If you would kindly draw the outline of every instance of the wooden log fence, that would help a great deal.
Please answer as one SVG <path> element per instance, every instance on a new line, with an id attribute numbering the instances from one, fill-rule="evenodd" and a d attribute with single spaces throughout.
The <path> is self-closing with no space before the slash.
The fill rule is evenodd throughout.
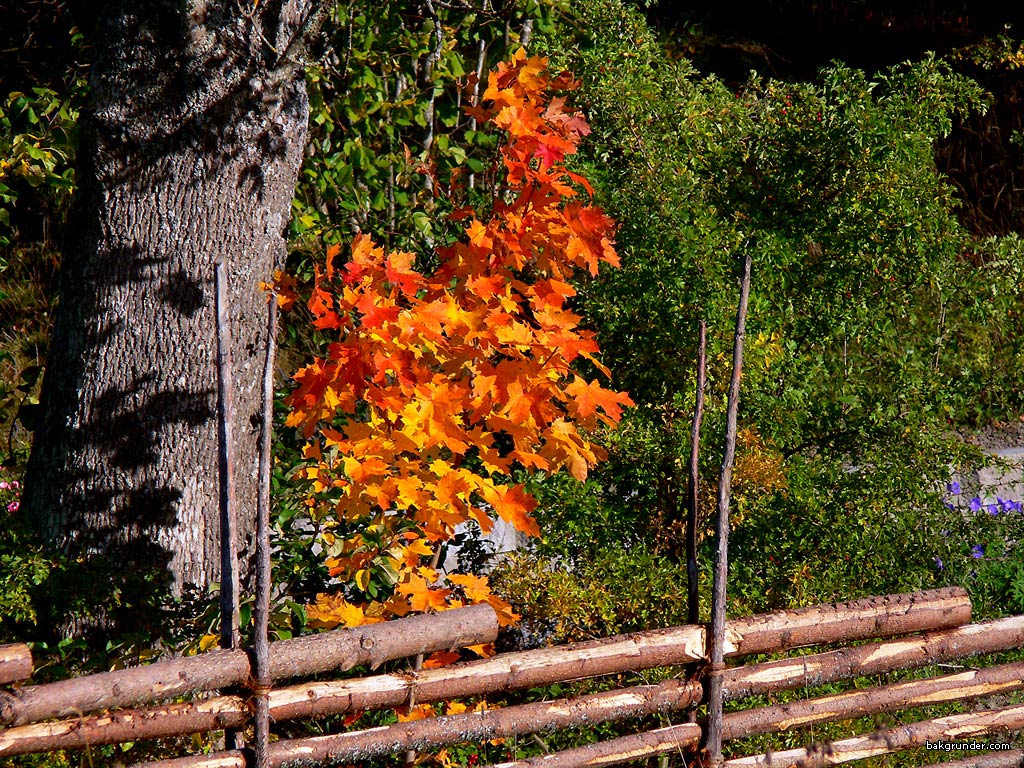
<path id="1" fill-rule="evenodd" d="M 576 679 L 683 664 L 701 659 L 705 633 L 702 627 L 678 627 L 499 656 L 440 669 L 388 674 L 342 681 L 324 681 L 278 688 L 269 694 L 270 717 L 276 721 L 397 707 L 411 701 L 422 703 L 539 686 Z M 809 640 L 838 642 L 864 638 L 866 632 L 883 635 L 905 630 L 911 604 L 918 606 L 934 625 L 967 619 L 970 607 L 964 595 L 941 590 L 931 593 L 864 600 L 740 619 L 727 624 L 727 635 L 733 639 L 730 655 L 737 656 L 745 649 L 783 651 Z M 250 715 L 249 701 L 238 695 L 208 700 L 31 725 L 0 732 L 0 755 L 102 744 L 241 727 Z M 741 667 L 728 671 L 725 681 L 728 698 L 738 698 L 746 690 L 776 690 L 849 677 L 857 661 L 874 661 L 864 674 L 898 668 L 884 663 L 912 658 L 939 660 L 1016 646 L 1024 636 L 1024 619 L 992 623 L 984 631 L 946 630 L 960 635 L 938 634 L 922 646 L 923 640 L 901 640 L 895 650 L 866 645 L 830 674 L 831 664 L 806 656 L 781 668 Z M 97 690 L 123 683 L 127 670 L 79 679 L 79 687 Z M 47 687 L 58 687 L 62 707 L 71 699 L 60 683 L 38 687 L 27 699 L 39 709 Z M 310 675 L 309 667 L 293 663 L 289 668 L 275 652 L 276 670 L 285 667 Z M 852 624 L 856 632 L 843 631 L 842 617 L 858 619 Z M 147 675 L 149 681 L 174 677 L 158 670 Z M 74 698 L 78 711 L 85 711 L 89 702 Z M 113 707 L 109 700 L 97 696 L 91 702 Z M 297 640 L 274 644 L 289 650 Z M 222 657 L 224 652 L 215 650 L 205 656 Z M 322 657 L 320 672 L 331 660 Z M 367 627 L 378 630 L 397 623 Z M 450 610 L 441 617 L 458 615 Z"/>
<path id="2" fill-rule="evenodd" d="M 276 768 L 296 763 L 303 759 L 325 761 L 349 761 L 393 753 L 403 749 L 421 749 L 471 741 L 480 742 L 499 737 L 518 736 L 594 722 L 609 722 L 631 717 L 688 709 L 701 701 L 702 693 L 699 683 L 668 679 L 660 684 L 619 689 L 576 698 L 433 718 L 324 737 L 278 742 L 270 751 L 270 765 Z M 989 695 L 1024 689 L 1024 664 L 1010 664 L 982 670 L 882 686 L 865 690 L 725 714 L 722 720 L 722 740 L 759 735 L 898 710 L 973 699 Z M 213 755 L 143 764 L 136 768 L 208 768 L 234 753 L 236 768 L 247 768 L 242 752 L 226 752 Z M 671 739 L 661 734 L 650 756 L 673 746 Z M 690 731 L 683 731 L 674 746 L 681 749 L 689 745 Z M 636 759 L 638 746 L 629 753 Z"/>
<path id="3" fill-rule="evenodd" d="M 612 642 L 605 640 L 510 654 L 416 673 L 401 672 L 339 681 L 321 681 L 273 689 L 269 696 L 271 720 L 281 721 L 399 707 L 411 701 L 426 703 L 553 684 L 568 680 L 664 666 L 662 653 L 672 650 L 665 640 L 679 635 L 671 631 L 656 634 L 659 645 L 651 648 L 649 632 Z M 854 677 L 885 673 L 1017 648 L 1024 644 L 1024 617 L 1016 617 L 927 634 L 923 637 L 893 640 L 790 659 L 728 669 L 722 680 L 727 700 L 827 683 Z M 107 744 L 242 727 L 249 717 L 250 706 L 243 696 L 224 696 L 211 699 L 23 726 L 0 732 L 0 756 Z"/>
<path id="4" fill-rule="evenodd" d="M 365 759 L 408 750 L 417 750 L 463 742 L 483 742 L 493 739 L 547 731 L 684 709 L 697 704 L 702 696 L 702 685 L 693 681 L 669 680 L 658 684 L 591 694 L 573 699 L 561 699 L 399 723 L 389 726 L 326 736 L 278 741 L 270 746 L 270 767 L 277 768 L 299 764 L 312 765 Z M 138 764 L 132 768 L 246 768 L 245 755 L 240 750 Z"/>
<path id="5" fill-rule="evenodd" d="M 927 634 L 723 670 L 723 696 L 731 699 L 932 664 L 1024 646 L 1024 616 L 969 626 L 970 604 L 963 590 L 945 589 L 780 612 L 731 621 L 726 624 L 725 654 L 732 657 L 923 631 Z M 131 710 L 120 702 L 140 703 L 246 683 L 252 671 L 245 651 L 213 651 L 206 654 L 0 693 L 0 733 L 0 757 L 246 727 L 252 723 L 252 702 L 248 695 L 223 696 Z M 278 721 L 460 698 L 610 674 L 691 663 L 704 659 L 707 638 L 703 627 L 687 626 L 503 655 L 444 668 L 293 685 L 271 690 L 267 699 L 270 719 Z M 673 679 L 651 686 L 638 686 L 574 698 L 452 715 L 309 739 L 280 740 L 267 746 L 265 765 L 278 767 L 357 760 L 381 754 L 504 737 L 692 708 L 702 699 L 699 682 Z M 274 681 L 487 641 L 497 632 L 493 612 L 486 606 L 475 607 L 273 643 L 270 656 Z M 723 739 L 773 732 L 877 713 L 1024 689 L 1024 664 L 1013 664 L 732 713 L 722 719 Z M 606 765 L 694 747 L 702 730 L 700 725 L 688 723 L 507 765 L 567 766 Z M 249 768 L 251 752 L 233 750 L 144 764 L 148 768 Z M 972 727 L 1012 727 L 1015 709 L 1002 718 L 974 721 Z M 78 714 L 104 707 L 118 710 L 52 722 L 38 721 L 66 715 L 69 706 Z M 26 677 L 23 660 L 16 677 Z"/>

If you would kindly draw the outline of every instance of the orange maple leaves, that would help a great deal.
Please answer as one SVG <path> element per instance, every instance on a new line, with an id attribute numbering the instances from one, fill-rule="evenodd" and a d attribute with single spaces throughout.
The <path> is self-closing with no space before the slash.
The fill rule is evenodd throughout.
<path id="1" fill-rule="evenodd" d="M 325 270 L 318 271 L 308 305 L 317 328 L 336 335 L 325 356 L 298 371 L 287 425 L 304 429 L 310 463 L 303 471 L 316 506 L 331 509 L 346 534 L 328 547 L 331 574 L 367 593 L 371 577 L 394 587 L 386 601 L 358 609 L 363 617 L 439 609 L 468 602 L 491 602 L 507 622 L 515 618 L 479 577 L 448 575 L 448 588 L 435 570 L 423 566 L 459 525 L 472 520 L 488 532 L 492 512 L 529 536 L 540 533 L 531 514 L 536 501 L 509 478 L 515 467 L 554 472 L 564 467 L 580 480 L 602 455 L 586 434 L 601 425 L 614 425 L 630 398 L 581 377 L 572 367 L 581 357 L 607 375 L 595 357 L 599 347 L 568 304 L 575 292 L 569 280 L 581 271 L 596 275 L 599 263 L 617 264 L 609 218 L 581 197 L 590 184 L 562 164 L 589 130 L 582 117 L 549 92 L 573 86 L 568 77 L 550 78 L 545 60 L 520 53 L 490 76 L 477 116 L 507 132 L 501 152 L 506 184 L 485 221 L 463 210 L 453 216 L 468 220 L 463 241 L 437 251 L 439 266 L 431 272 L 418 271 L 413 253 L 386 253 L 365 236 L 356 236 L 348 262 L 338 265 L 339 248 L 329 248 Z M 320 622 L 359 622 L 351 604 L 324 597 L 316 615 Z"/>

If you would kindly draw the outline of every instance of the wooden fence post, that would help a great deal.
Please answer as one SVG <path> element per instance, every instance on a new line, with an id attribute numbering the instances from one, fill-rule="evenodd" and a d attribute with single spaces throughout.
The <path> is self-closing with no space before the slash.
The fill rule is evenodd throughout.
<path id="1" fill-rule="evenodd" d="M 270 543 L 270 495 L 272 466 L 271 447 L 272 442 L 277 319 L 277 295 L 271 292 L 268 303 L 267 337 L 262 396 L 262 420 L 259 450 L 259 489 L 257 505 L 256 535 L 257 559 L 253 646 L 254 664 L 254 738 L 255 768 L 268 768 L 269 722 L 269 694 L 272 683 L 269 654 L 269 620 L 272 578 Z"/>
<path id="2" fill-rule="evenodd" d="M 236 499 L 234 477 L 234 463 L 233 422 L 234 418 L 231 337 L 226 262 L 220 259 L 215 266 L 215 287 L 218 384 L 219 464 L 219 498 L 221 549 L 220 599 L 221 624 L 220 647 L 224 649 L 235 649 L 239 642 L 239 592 Z"/>
<path id="3" fill-rule="evenodd" d="M 699 464 L 700 438 L 706 381 L 706 321 L 701 319 L 698 326 L 698 341 L 697 374 L 694 411 L 691 432 L 690 452 L 688 469 L 689 477 L 687 499 L 686 532 L 687 594 L 687 621 L 691 624 L 699 623 L 699 603 L 697 549 L 697 540 L 699 493 Z"/>
<path id="4" fill-rule="evenodd" d="M 745 248 L 740 298 L 737 313 L 733 355 L 733 366 L 728 397 L 725 445 L 719 482 L 716 533 L 717 542 L 709 640 L 710 667 L 706 681 L 706 702 L 708 709 L 708 718 L 705 733 L 705 744 L 711 768 L 718 768 L 722 762 L 721 746 L 722 736 L 722 676 L 724 672 L 725 632 L 727 596 L 729 515 L 732 469 L 734 460 L 747 309 L 750 285 L 752 259 L 748 243 Z"/>

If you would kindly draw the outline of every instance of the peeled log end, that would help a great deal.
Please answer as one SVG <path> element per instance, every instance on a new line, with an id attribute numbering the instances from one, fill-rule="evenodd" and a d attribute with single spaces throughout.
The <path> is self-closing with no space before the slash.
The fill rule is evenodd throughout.
<path id="1" fill-rule="evenodd" d="M 29 678 L 33 670 L 33 663 L 30 649 L 27 644 L 19 643 L 0 645 L 0 684 L 15 682 Z"/>

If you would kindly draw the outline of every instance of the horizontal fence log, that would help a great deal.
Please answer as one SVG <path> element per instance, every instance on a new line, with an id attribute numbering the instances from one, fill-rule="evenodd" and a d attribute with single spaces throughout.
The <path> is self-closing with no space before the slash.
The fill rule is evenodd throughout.
<path id="1" fill-rule="evenodd" d="M 969 757 L 956 760 L 930 764 L 922 768 L 1021 768 L 1024 764 L 1024 750 L 1018 749 L 1009 749 L 996 751 L 988 751 Z"/>
<path id="2" fill-rule="evenodd" d="M 344 681 L 324 681 L 275 690 L 271 695 L 275 719 L 300 719 L 327 712 L 340 714 L 351 711 L 398 707 L 410 701 L 424 703 L 541 686 L 559 682 L 688 663 L 702 659 L 705 633 L 702 627 L 685 626 L 548 648 L 504 654 L 489 659 L 467 662 L 438 669 L 406 672 Z"/>
<path id="3" fill-rule="evenodd" d="M 237 696 L 223 696 L 203 701 L 177 703 L 137 710 L 116 710 L 107 714 L 101 714 L 66 720 L 37 723 L 0 730 L 0 758 L 26 754 L 72 749 L 84 749 L 104 745 L 191 734 L 219 730 L 244 728 L 250 720 L 252 710 L 244 698 Z"/>
<path id="4" fill-rule="evenodd" d="M 1024 689 L 1024 663 L 1014 663 L 951 675 L 879 686 L 851 692 L 729 713 L 723 717 L 723 740 L 787 731 L 824 723 L 942 703 L 967 700 Z"/>
<path id="5" fill-rule="evenodd" d="M 723 684 L 725 697 L 730 700 L 795 688 L 825 684 L 849 678 L 913 669 L 944 662 L 1024 647 L 1024 615 L 1007 618 L 904 638 L 758 664 L 725 670 Z"/>
<path id="6" fill-rule="evenodd" d="M 985 735 L 1024 729 L 1024 704 L 1000 709 L 947 716 L 878 730 L 873 733 L 823 744 L 817 743 L 808 747 L 726 760 L 723 768 L 818 768 L 924 746 L 929 742 L 969 742 Z"/>
<path id="7" fill-rule="evenodd" d="M 830 604 L 760 615 L 728 622 L 726 626 L 725 655 L 732 656 L 771 653 L 779 650 L 901 634 L 961 626 L 970 622 L 971 606 L 967 592 L 958 586 L 914 593 L 872 597 L 836 604 Z"/>
<path id="8" fill-rule="evenodd" d="M 636 761 L 693 747 L 699 742 L 701 730 L 696 724 L 684 723 L 604 741 L 529 759 L 493 764 L 488 768 L 588 768 Z"/>
<path id="9" fill-rule="evenodd" d="M 184 694 L 242 685 L 252 678 L 250 658 L 246 650 L 215 650 L 200 655 L 159 661 L 147 666 L 102 673 L 42 685 L 28 686 L 12 691 L 0 691 L 0 724 L 17 725 L 58 717 L 176 697 Z M 346 669 L 365 664 L 374 667 L 388 660 L 493 641 L 497 635 L 497 617 L 490 605 L 476 605 L 433 614 L 410 617 L 389 622 L 333 631 L 272 643 L 270 653 L 270 677 L 274 680 Z"/>
<path id="10" fill-rule="evenodd" d="M 33 664 L 30 647 L 22 643 L 0 645 L 0 684 L 15 682 L 29 678 L 32 674 Z"/>
<path id="11" fill-rule="evenodd" d="M 438 669 L 382 675 L 343 681 L 323 681 L 279 688 L 270 693 L 270 713 L 274 722 L 401 706 L 410 701 L 424 703 L 546 685 L 594 676 L 675 665 L 699 659 L 705 636 L 702 627 L 678 627 L 561 646 L 514 653 Z M 723 686 L 728 699 L 889 671 L 1024 646 L 1024 617 L 1016 617 L 899 640 L 727 670 Z M 250 713 L 247 702 L 239 696 L 223 696 L 200 703 L 185 703 L 0 730 L 0 756 L 150 739 L 244 726 Z M 761 641 L 747 630 L 752 643 Z"/>
<path id="12" fill-rule="evenodd" d="M 426 719 L 334 735 L 273 742 L 269 748 L 269 766 L 274 768 L 356 760 L 410 750 L 419 750 L 467 741 L 476 742 L 577 726 L 586 723 L 608 722 L 690 707 L 700 700 L 702 690 L 699 683 L 669 679 L 657 685 L 641 686 L 593 694 L 571 699 L 563 699 Z M 245 756 L 240 752 L 224 752 L 219 754 L 196 756 L 138 764 L 132 768 L 245 768 Z"/>

